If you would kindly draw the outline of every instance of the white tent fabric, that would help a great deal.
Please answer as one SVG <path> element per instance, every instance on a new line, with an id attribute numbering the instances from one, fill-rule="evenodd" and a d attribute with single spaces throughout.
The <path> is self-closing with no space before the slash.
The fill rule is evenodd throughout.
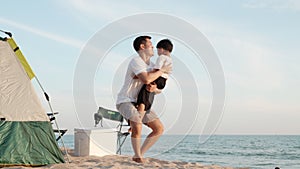
<path id="1" fill-rule="evenodd" d="M 0 41 L 0 118 L 5 118 L 6 121 L 49 121 L 49 119 L 45 112 L 46 112 L 42 106 L 36 94 L 31 82 L 18 58 L 13 51 L 8 43 L 4 41 Z"/>

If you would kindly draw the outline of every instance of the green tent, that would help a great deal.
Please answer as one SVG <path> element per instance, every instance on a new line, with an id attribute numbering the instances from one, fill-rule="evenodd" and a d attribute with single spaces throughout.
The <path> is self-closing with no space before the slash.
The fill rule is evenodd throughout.
<path id="1" fill-rule="evenodd" d="M 51 124 L 44 108 L 43 108 L 31 82 L 31 79 L 35 78 L 35 75 L 15 42 L 12 38 L 4 38 L 0 37 L 0 166 L 20 165 L 37 166 L 58 163 L 64 163 L 64 158 L 61 151 L 58 146 L 55 137 Z"/>

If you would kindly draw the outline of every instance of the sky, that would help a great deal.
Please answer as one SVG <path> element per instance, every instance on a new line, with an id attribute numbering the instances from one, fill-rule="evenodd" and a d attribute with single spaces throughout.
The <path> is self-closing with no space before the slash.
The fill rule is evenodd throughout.
<path id="1" fill-rule="evenodd" d="M 197 29 L 206 39 L 206 43 L 213 48 L 221 66 L 225 81 L 225 101 L 220 107 L 224 106 L 211 130 L 212 134 L 300 134 L 300 107 L 299 103 L 300 95 L 300 69 L 298 65 L 300 61 L 300 21 L 300 1 L 294 0 L 267 0 L 193 1 L 186 2 L 178 1 L 120 1 L 72 0 L 20 1 L 12 0 L 3 3 L 0 12 L 0 29 L 12 32 L 14 38 L 45 89 L 50 96 L 54 111 L 59 111 L 58 122 L 60 128 L 68 128 L 71 135 L 74 128 L 89 128 L 94 126 L 93 115 L 98 109 L 85 99 L 89 97 L 85 90 L 78 89 L 78 83 L 85 85 L 86 79 L 78 74 L 84 68 L 88 69 L 91 62 L 85 52 L 104 29 L 131 16 L 143 16 L 143 14 L 158 14 L 170 16 L 181 20 Z M 115 102 L 116 96 L 122 84 L 128 61 L 135 53 L 132 47 L 132 41 L 138 35 L 148 34 L 152 36 L 152 41 L 154 45 L 163 38 L 170 38 L 174 44 L 172 55 L 174 62 L 173 74 L 163 92 L 155 97 L 154 110 L 156 110 L 165 126 L 166 134 L 205 134 L 205 127 L 211 114 L 214 90 L 213 73 L 208 70 L 209 65 L 205 62 L 205 52 L 198 54 L 193 47 L 193 41 L 187 42 L 179 38 L 159 31 L 162 25 L 158 20 L 145 18 L 144 22 L 153 24 L 157 28 L 153 31 L 146 29 L 135 34 L 129 34 L 109 47 L 105 54 L 97 57 L 97 68 L 94 72 L 86 73 L 94 80 L 90 83 L 93 92 L 92 96 L 97 105 L 115 110 Z M 107 43 L 120 32 L 125 31 L 121 29 L 110 29 L 108 36 L 101 37 L 95 47 L 102 50 Z M 169 27 L 170 32 L 178 30 L 178 35 L 199 37 L 191 32 L 181 31 L 174 22 L 175 26 Z M 50 111 L 44 99 L 40 96 L 46 110 Z M 77 107 L 78 102 L 84 106 L 83 110 Z M 130 31 L 133 25 L 126 25 Z M 41 93 L 40 89 L 36 86 L 37 93 Z"/>

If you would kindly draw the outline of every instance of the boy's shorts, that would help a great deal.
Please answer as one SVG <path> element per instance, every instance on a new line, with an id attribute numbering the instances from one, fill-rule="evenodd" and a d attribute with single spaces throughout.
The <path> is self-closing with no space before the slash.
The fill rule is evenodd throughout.
<path id="1" fill-rule="evenodd" d="M 115 106 L 120 113 L 125 119 L 139 123 L 143 123 L 146 124 L 155 120 L 159 118 L 158 117 L 154 111 L 152 109 L 149 113 L 145 113 L 143 117 L 142 116 L 137 110 L 137 108 L 130 102 L 124 102 L 126 103 L 121 103 Z"/>

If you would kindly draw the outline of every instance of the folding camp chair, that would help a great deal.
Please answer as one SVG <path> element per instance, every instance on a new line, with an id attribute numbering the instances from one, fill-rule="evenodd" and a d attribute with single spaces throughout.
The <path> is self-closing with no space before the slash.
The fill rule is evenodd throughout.
<path id="1" fill-rule="evenodd" d="M 111 110 L 101 107 L 99 107 L 98 112 L 94 114 L 95 126 L 96 127 L 99 123 L 100 121 L 101 127 L 103 127 L 103 123 L 102 125 L 103 118 L 118 122 L 120 123 L 116 126 L 118 134 L 117 143 L 117 149 L 116 154 L 121 154 L 121 149 L 127 137 L 130 133 L 128 132 L 122 132 L 122 127 L 125 126 L 130 126 L 127 124 L 128 125 L 123 125 L 124 119 L 122 115 L 119 112 Z"/>
<path id="2" fill-rule="evenodd" d="M 62 137 L 67 131 L 67 129 L 53 129 L 53 132 L 58 134 L 57 139 L 56 137 L 56 141 L 57 141 L 62 138 Z M 51 124 L 53 124 L 52 121 L 53 121 L 57 118 L 54 116 L 60 113 L 57 112 L 53 112 L 55 113 L 47 113 L 48 116 L 50 120 Z"/>

